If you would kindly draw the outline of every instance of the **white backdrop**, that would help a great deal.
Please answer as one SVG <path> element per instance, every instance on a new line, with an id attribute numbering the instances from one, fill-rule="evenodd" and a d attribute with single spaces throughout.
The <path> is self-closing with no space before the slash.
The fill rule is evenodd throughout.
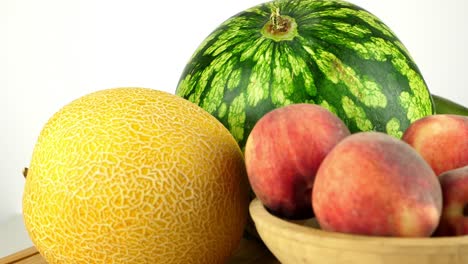
<path id="1" fill-rule="evenodd" d="M 0 122 L 0 221 L 21 212 L 21 198 L 24 181 L 21 174 L 22 168 L 28 166 L 35 141 L 42 127 L 51 115 L 68 102 L 92 91 L 119 86 L 139 86 L 174 92 L 179 77 L 187 61 L 202 40 L 224 20 L 240 11 L 264 1 L 258 0 L 234 0 L 226 1 L 204 0 L 179 2 L 171 1 L 149 1 L 135 0 L 121 1 L 5 0 L 0 0 Z M 441 95 L 468 106 L 467 78 L 468 44 L 468 0 L 409 1 L 405 0 L 350 0 L 381 18 L 397 35 L 407 47 L 421 70 L 432 93 Z"/>

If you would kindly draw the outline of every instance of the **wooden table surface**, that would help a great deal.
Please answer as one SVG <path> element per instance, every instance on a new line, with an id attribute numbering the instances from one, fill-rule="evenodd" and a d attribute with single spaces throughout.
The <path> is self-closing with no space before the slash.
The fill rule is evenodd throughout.
<path id="1" fill-rule="evenodd" d="M 227 264 L 252 264 L 256 263 L 263 264 L 278 264 L 280 263 L 268 250 L 263 244 L 254 239 L 243 239 L 237 252 L 233 257 Z M 32 247 L 0 259 L 0 264 L 48 264 L 41 256 L 34 247 Z"/>

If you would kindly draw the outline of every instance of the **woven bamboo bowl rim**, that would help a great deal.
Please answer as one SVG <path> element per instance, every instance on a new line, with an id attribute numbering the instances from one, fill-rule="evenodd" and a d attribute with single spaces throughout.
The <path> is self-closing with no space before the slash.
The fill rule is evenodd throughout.
<path id="1" fill-rule="evenodd" d="M 357 264 L 377 264 L 381 263 L 412 264 L 468 264 L 468 236 L 444 237 L 416 238 L 382 237 L 346 234 L 320 230 L 317 223 L 312 219 L 300 221 L 290 221 L 275 216 L 268 212 L 260 201 L 256 198 L 251 202 L 249 210 L 258 232 L 262 240 L 272 253 L 283 263 L 309 263 L 332 264 L 336 263 Z"/>

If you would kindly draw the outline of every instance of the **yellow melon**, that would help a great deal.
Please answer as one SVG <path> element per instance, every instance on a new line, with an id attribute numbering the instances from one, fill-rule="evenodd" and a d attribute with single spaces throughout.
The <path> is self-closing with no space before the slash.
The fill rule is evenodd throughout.
<path id="1" fill-rule="evenodd" d="M 221 123 L 196 105 L 172 94 L 145 88 L 114 88 L 100 91 L 81 97 L 62 108 L 48 121 L 40 134 L 33 153 L 27 176 L 23 198 L 23 211 L 25 224 L 31 238 L 38 250 L 49 263 L 139 263 L 224 263 L 237 247 L 241 239 L 247 216 L 248 202 L 248 185 L 242 153 L 234 139 Z"/>

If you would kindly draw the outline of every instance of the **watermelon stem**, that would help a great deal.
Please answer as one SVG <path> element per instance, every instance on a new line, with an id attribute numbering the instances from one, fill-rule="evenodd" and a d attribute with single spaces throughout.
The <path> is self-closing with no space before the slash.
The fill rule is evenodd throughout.
<path id="1" fill-rule="evenodd" d="M 280 10 L 279 8 L 275 8 L 275 9 L 270 16 L 272 31 L 282 32 L 286 32 L 290 26 L 290 22 L 286 19 L 283 19 L 280 14 Z"/>
<path id="2" fill-rule="evenodd" d="M 274 7 L 271 11 L 270 19 L 264 26 L 262 30 L 262 34 L 266 37 L 272 39 L 276 41 L 288 40 L 292 40 L 296 36 L 298 35 L 297 30 L 297 24 L 293 18 L 285 15 L 281 15 L 279 7 Z"/>

